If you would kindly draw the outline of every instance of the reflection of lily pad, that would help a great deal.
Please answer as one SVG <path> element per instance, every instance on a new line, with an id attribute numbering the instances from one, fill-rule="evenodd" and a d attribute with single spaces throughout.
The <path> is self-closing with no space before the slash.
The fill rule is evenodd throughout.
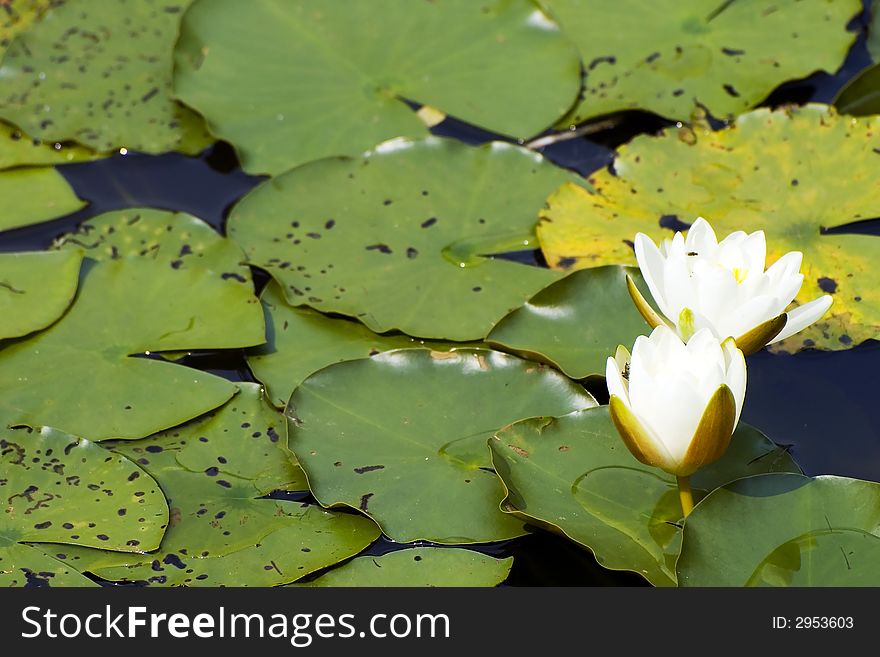
<path id="1" fill-rule="evenodd" d="M 49 429 L 39 431 L 21 429 L 14 431 L 6 429 L 0 439 L 0 497 L 5 500 L 3 513 L 0 517 L 0 586 L 21 586 L 34 580 L 57 585 L 90 585 L 89 581 L 80 575 L 65 560 L 67 547 L 79 545 L 129 553 L 156 549 L 168 523 L 168 508 L 162 493 L 155 481 L 128 459 L 111 453 L 96 444 Z M 36 548 L 22 543 L 56 543 L 65 545 L 52 547 L 57 557 L 49 557 Z"/>
<path id="2" fill-rule="evenodd" d="M 494 351 L 465 349 L 450 353 L 407 348 L 331 366 L 309 377 L 292 395 L 287 412 L 292 419 L 291 444 L 309 478 L 310 488 L 322 505 L 349 505 L 376 520 L 391 539 L 401 542 L 423 539 L 441 543 L 473 543 L 507 539 L 523 533 L 522 523 L 497 511 L 501 490 L 495 475 L 489 469 L 488 437 L 506 423 L 537 415 L 560 415 L 596 405 L 594 400 L 581 388 L 549 368 Z"/>
<path id="3" fill-rule="evenodd" d="M 310 582 L 293 585 L 305 587 L 490 587 L 498 585 L 507 577 L 513 562 L 512 558 L 498 559 L 470 550 L 458 548 L 417 547 L 392 552 L 378 557 L 368 556 L 358 557 Z"/>
<path id="4" fill-rule="evenodd" d="M 38 167 L 32 168 L 0 171 L 0 231 L 27 226 L 58 218 L 71 213 L 84 207 L 85 203 L 78 198 L 64 178 L 54 168 Z"/>
<path id="5" fill-rule="evenodd" d="M 566 124 L 622 110 L 643 109 L 666 117 L 686 120 L 699 103 L 719 118 L 729 118 L 760 103 L 779 83 L 809 75 L 817 70 L 836 71 L 857 35 L 846 31 L 848 21 L 863 10 L 860 0 L 823 0 L 804 2 L 797 0 L 654 0 L 647 4 L 642 0 L 539 0 L 578 47 L 586 70 L 585 87 L 580 105 L 567 118 Z"/>
<path id="6" fill-rule="evenodd" d="M 258 300 L 242 285 L 222 280 L 209 270 L 178 268 L 140 258 L 126 258 L 103 263 L 86 260 L 77 298 L 66 314 L 49 329 L 3 348 L 0 359 L 0 416 L 5 422 L 53 426 L 96 440 L 139 437 L 183 422 L 219 406 L 233 395 L 234 385 L 218 377 L 161 361 L 130 357 L 144 352 L 252 346 L 264 340 L 263 318 Z"/>
<path id="7" fill-rule="evenodd" d="M 563 534 L 594 552 L 599 563 L 609 569 L 636 571 L 658 587 L 675 584 L 675 563 L 681 543 L 681 509 L 674 477 L 639 463 L 625 447 L 613 425 L 606 406 L 555 419 L 536 418 L 517 423 L 500 431 L 490 443 L 494 465 L 508 492 L 501 508 L 521 519 Z M 698 495 L 741 477 L 766 472 L 800 472 L 785 450 L 777 447 L 756 430 L 741 424 L 734 435 L 730 448 L 722 459 L 695 474 L 692 483 Z"/>
<path id="8" fill-rule="evenodd" d="M 686 586 L 880 586 L 880 484 L 834 476 L 811 478 L 793 474 L 777 474 L 742 479 L 716 490 L 699 504 L 686 522 L 681 556 L 677 566 L 680 585 Z"/>
<path id="9" fill-rule="evenodd" d="M 825 319 L 777 345 L 785 351 L 796 351 L 805 345 L 838 350 L 880 335 L 880 270 L 876 265 L 880 237 L 825 231 L 829 228 L 880 216 L 880 197 L 875 190 L 880 173 L 880 118 L 839 117 L 831 108 L 819 105 L 773 111 L 762 109 L 740 116 L 729 128 L 717 131 L 668 128 L 659 136 L 640 136 L 621 149 L 614 163 L 615 176 L 604 170 L 591 177 L 595 192 L 569 184 L 552 195 L 537 232 L 550 266 L 563 269 L 592 267 L 606 263 L 635 263 L 630 242 L 639 230 L 658 240 L 672 235 L 662 227 L 672 217 L 690 223 L 700 214 L 708 219 L 720 237 L 736 230 L 767 232 L 768 264 L 788 251 L 803 251 L 804 284 L 795 302 L 802 303 L 831 292 L 835 301 Z"/>
<path id="10" fill-rule="evenodd" d="M 399 334 L 385 336 L 374 333 L 362 324 L 345 318 L 331 318 L 307 308 L 296 308 L 287 304 L 277 283 L 271 281 L 264 290 L 260 299 L 265 311 L 267 330 L 267 343 L 250 350 L 247 361 L 254 374 L 268 389 L 273 403 L 277 406 L 284 407 L 296 387 L 309 375 L 333 363 L 362 358 L 394 349 L 425 346 L 437 350 L 447 350 L 468 345 L 457 343 L 434 342 L 416 339 Z"/>
<path id="11" fill-rule="evenodd" d="M 77 286 L 82 254 L 76 251 L 69 251 L 65 253 L 46 253 L 42 252 L 26 253 L 0 254 L 0 340 L 21 336 L 46 327 L 63 314 L 73 299 Z"/>
<path id="12" fill-rule="evenodd" d="M 549 286 L 501 321 L 486 339 L 490 344 L 553 364 L 572 378 L 582 379 L 592 375 L 603 375 L 608 356 L 614 353 L 618 345 L 631 345 L 638 336 L 648 333 L 650 329 L 633 305 L 627 291 L 625 277 L 627 273 L 648 293 L 638 271 L 612 266 L 576 272 Z"/>
<path id="13" fill-rule="evenodd" d="M 240 394 L 213 415 L 141 441 L 112 444 L 113 449 L 138 462 L 159 481 L 170 502 L 172 521 L 159 551 L 144 555 L 120 555 L 83 549 L 69 556 L 72 563 L 105 579 L 145 582 L 162 585 L 213 586 L 266 586 L 288 583 L 356 554 L 378 537 L 379 529 L 368 519 L 352 514 L 328 512 L 316 507 L 258 497 L 274 489 L 304 488 L 304 477 L 286 446 L 283 416 L 265 403 L 259 386 L 243 383 Z"/>
<path id="14" fill-rule="evenodd" d="M 192 0 L 105 0 L 97 4 L 81 0 L 69 0 L 52 7 L 40 21 L 18 35 L 9 46 L 0 68 L 3 90 L 0 96 L 0 116 L 21 128 L 32 137 L 48 142 L 75 141 L 97 151 L 107 151 L 122 147 L 152 153 L 176 150 L 196 154 L 211 142 L 198 115 L 171 100 L 172 49 L 176 39 L 181 15 Z"/>
<path id="15" fill-rule="evenodd" d="M 493 253 L 525 249 L 531 243 L 535 221 L 548 192 L 575 176 L 551 165 L 536 154 L 501 142 L 476 148 L 448 140 L 430 138 L 416 143 L 402 140 L 387 143 L 360 159 L 330 159 L 308 164 L 262 184 L 235 206 L 229 219 L 228 234 L 243 247 L 250 263 L 265 269 L 283 285 L 289 303 L 355 317 L 377 333 L 395 329 L 419 337 L 470 340 L 483 338 L 497 321 L 559 276 L 554 272 L 487 256 Z"/>
<path id="16" fill-rule="evenodd" d="M 176 53 L 175 93 L 186 103 L 205 115 L 213 132 L 236 146 L 246 172 L 277 174 L 294 166 L 327 156 L 358 154 L 387 139 L 401 136 L 417 138 L 427 134 L 426 124 L 405 104 L 406 99 L 425 104 L 491 131 L 526 139 L 554 123 L 571 105 L 580 86 L 580 64 L 573 46 L 560 36 L 558 28 L 528 0 L 485 3 L 462 0 L 415 2 L 407 0 L 371 0 L 367 2 L 339 2 L 335 0 L 268 0 L 244 3 L 237 0 L 196 1 L 185 16 Z"/>

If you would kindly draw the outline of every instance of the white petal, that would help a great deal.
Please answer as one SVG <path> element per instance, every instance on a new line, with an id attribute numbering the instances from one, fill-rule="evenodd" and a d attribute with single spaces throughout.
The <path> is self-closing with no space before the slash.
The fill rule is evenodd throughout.
<path id="1" fill-rule="evenodd" d="M 709 257 L 713 254 L 718 244 L 716 236 L 710 224 L 703 217 L 698 217 L 688 230 L 685 244 L 688 252 L 695 252 L 701 256 Z"/>
<path id="2" fill-rule="evenodd" d="M 635 238 L 634 247 L 636 258 L 642 275 L 660 312 L 665 315 L 667 310 L 663 295 L 664 257 L 655 244 L 648 236 L 642 233 L 638 233 Z"/>
<path id="3" fill-rule="evenodd" d="M 800 271 L 803 256 L 802 252 L 794 251 L 785 254 L 775 262 L 766 270 L 765 275 L 771 279 L 775 284 L 785 276 L 796 274 Z"/>
<path id="4" fill-rule="evenodd" d="M 770 342 L 773 343 L 784 339 L 802 330 L 818 320 L 825 314 L 832 304 L 832 297 L 829 295 L 825 295 L 803 305 L 799 306 L 788 312 L 788 318 L 785 326 L 778 336 Z"/>
<path id="5" fill-rule="evenodd" d="M 629 396 L 626 384 L 621 374 L 619 366 L 614 357 L 609 357 L 606 366 L 606 383 L 608 388 L 609 396 L 613 395 L 618 397 L 628 406 L 630 405 Z"/>
<path id="6" fill-rule="evenodd" d="M 685 307 L 695 307 L 697 303 L 693 282 L 690 272 L 690 266 L 682 246 L 681 252 L 674 247 L 664 263 L 663 284 L 662 294 L 664 298 L 665 306 L 663 311 L 667 318 L 676 322 L 680 313 Z"/>
<path id="7" fill-rule="evenodd" d="M 766 259 L 766 240 L 764 231 L 760 230 L 750 234 L 744 241 L 742 245 L 747 268 L 750 275 L 763 273 Z"/>
<path id="8" fill-rule="evenodd" d="M 727 374 L 725 382 L 730 389 L 735 399 L 736 411 L 734 428 L 738 423 L 744 402 L 747 379 L 747 372 L 744 355 L 737 347 L 734 340 L 726 340 L 722 345 L 725 357 Z"/>
<path id="9" fill-rule="evenodd" d="M 774 317 L 773 312 L 777 303 L 775 298 L 771 296 L 759 296 L 751 299 L 737 308 L 732 308 L 723 326 L 719 328 L 718 334 L 722 339 L 729 337 L 738 338 L 754 328 Z"/>

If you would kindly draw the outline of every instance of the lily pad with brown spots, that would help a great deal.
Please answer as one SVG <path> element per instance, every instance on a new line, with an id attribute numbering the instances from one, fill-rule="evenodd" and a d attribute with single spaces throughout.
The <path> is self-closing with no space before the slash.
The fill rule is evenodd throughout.
<path id="1" fill-rule="evenodd" d="M 71 143 L 51 142 L 44 142 L 39 139 L 34 139 L 25 134 L 21 130 L 4 122 L 0 122 L 0 170 L 23 166 L 52 165 L 89 161 L 102 158 L 104 155 Z"/>
<path id="2" fill-rule="evenodd" d="M 159 154 L 173 149 L 194 155 L 211 143 L 200 116 L 171 99 L 172 55 L 181 16 L 192 0 L 107 0 L 97 3 L 86 0 L 69 0 L 54 4 L 39 20 L 12 40 L 0 65 L 3 87 L 0 93 L 0 117 L 20 128 L 30 136 L 45 142 L 73 141 L 99 152 L 122 148 Z"/>
<path id="3" fill-rule="evenodd" d="M 88 586 L 92 584 L 66 558 L 68 549 L 83 546 L 118 552 L 134 553 L 152 550 L 158 546 L 168 524 L 168 507 L 162 492 L 156 481 L 128 459 L 88 441 L 48 428 L 41 430 L 30 429 L 4 430 L 0 434 L 0 496 L 5 500 L 0 518 L 0 586 L 17 586 L 40 583 L 64 586 Z M 49 556 L 30 543 L 52 543 Z"/>
<path id="4" fill-rule="evenodd" d="M 538 0 L 562 27 L 565 34 L 577 44 L 585 70 L 585 85 L 578 106 L 560 123 L 565 126 L 623 110 L 647 110 L 671 119 L 688 120 L 697 108 L 705 108 L 718 119 L 730 119 L 762 102 L 780 83 L 808 76 L 818 70 L 835 72 L 842 64 L 857 34 L 847 30 L 848 22 L 863 10 L 859 0 L 654 0 L 648 3 L 641 0 Z"/>
<path id="5" fill-rule="evenodd" d="M 132 458 L 157 479 L 169 500 L 172 521 L 159 550 L 150 554 L 124 555 L 81 549 L 70 555 L 70 561 L 82 570 L 113 581 L 139 581 L 154 585 L 217 586 L 268 586 L 288 583 L 355 555 L 377 538 L 380 532 L 374 523 L 358 515 L 326 511 L 317 506 L 263 498 L 266 493 L 276 489 L 294 490 L 306 487 L 304 477 L 287 447 L 283 416 L 267 404 L 258 385 L 240 384 L 240 393 L 221 409 L 211 415 L 141 441 L 110 443 L 113 450 Z"/>
<path id="6" fill-rule="evenodd" d="M 584 389 L 546 366 L 487 349 L 463 349 L 448 353 L 421 349 L 404 349 L 333 365 L 313 374 L 293 393 L 286 413 L 291 422 L 291 446 L 308 476 L 310 488 L 317 500 L 325 506 L 348 506 L 374 519 L 394 542 L 425 540 L 446 544 L 467 544 L 507 539 L 524 534 L 523 523 L 498 511 L 502 489 L 490 468 L 487 440 L 498 428 L 517 420 L 538 415 L 560 415 L 595 406 L 596 402 Z"/>
<path id="7" fill-rule="evenodd" d="M 880 270 L 876 265 L 880 236 L 848 233 L 858 222 L 880 216 L 880 117 L 843 117 L 828 106 L 813 104 L 798 108 L 760 109 L 741 116 L 729 127 L 715 132 L 708 129 L 669 128 L 657 136 L 640 136 L 620 149 L 613 166 L 615 174 L 602 170 L 589 178 L 594 190 L 566 184 L 550 197 L 537 230 L 541 247 L 551 267 L 568 271 L 613 263 L 636 264 L 630 243 L 637 232 L 644 232 L 656 241 L 673 236 L 666 227 L 706 217 L 720 237 L 737 230 L 766 232 L 769 264 L 788 251 L 803 251 L 804 284 L 794 303 L 804 303 L 829 292 L 835 300 L 828 314 L 816 324 L 775 346 L 790 353 L 804 348 L 843 349 L 880 335 Z"/>
<path id="8" fill-rule="evenodd" d="M 580 178 L 554 166 L 535 153 L 500 141 L 476 148 L 455 141 L 431 137 L 421 141 L 394 140 L 357 159 L 335 158 L 314 162 L 262 183 L 234 206 L 228 222 L 228 235 L 244 249 L 249 263 L 268 271 L 282 286 L 289 303 L 356 318 L 378 334 L 393 330 L 417 337 L 461 341 L 482 339 L 502 317 L 559 277 L 558 273 L 491 256 L 495 254 L 532 248 L 534 224 L 548 194 L 562 183 Z"/>

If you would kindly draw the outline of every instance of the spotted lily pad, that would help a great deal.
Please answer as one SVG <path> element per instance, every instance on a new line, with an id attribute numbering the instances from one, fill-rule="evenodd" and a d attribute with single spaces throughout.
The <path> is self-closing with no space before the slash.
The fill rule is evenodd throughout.
<path id="1" fill-rule="evenodd" d="M 516 420 L 537 415 L 560 415 L 596 405 L 584 390 L 550 368 L 491 350 L 465 349 L 453 352 L 438 352 L 425 349 L 404 349 L 331 366 L 309 377 L 292 395 L 287 411 L 291 421 L 291 445 L 308 477 L 311 491 L 324 506 L 344 505 L 357 509 L 377 521 L 387 536 L 400 543 L 423 539 L 441 543 L 474 543 L 506 539 L 523 534 L 523 524 L 497 510 L 502 490 L 489 467 L 488 439 L 497 428 Z"/>
<path id="2" fill-rule="evenodd" d="M 235 393 L 234 385 L 218 377 L 157 360 L 131 356 L 152 351 L 244 347 L 262 343 L 264 331 L 262 313 L 257 299 L 241 284 L 222 280 L 211 270 L 170 266 L 143 258 L 130 257 L 108 262 L 84 261 L 78 297 L 65 315 L 49 329 L 4 347 L 0 359 L 0 417 L 5 422 L 53 426 L 97 441 L 112 438 L 137 438 L 180 423 L 220 406 Z"/>
<path id="3" fill-rule="evenodd" d="M 275 175 L 299 164 L 332 155 L 357 155 L 383 141 L 398 136 L 417 138 L 427 135 L 427 126 L 405 101 L 427 105 L 494 132 L 525 139 L 553 124 L 573 104 L 580 85 L 580 64 L 574 47 L 560 35 L 558 27 L 528 0 L 480 3 L 464 0 L 425 2 L 394 0 L 340 3 L 333 0 L 263 0 L 246 3 L 235 0 L 195 1 L 184 18 L 176 53 L 175 92 L 181 100 L 204 115 L 214 133 L 236 146 L 245 171 Z"/>
<path id="4" fill-rule="evenodd" d="M 222 237 L 207 223 L 186 213 L 177 213 L 148 208 L 132 208 L 102 214 L 83 222 L 75 231 L 62 236 L 53 244 L 53 248 L 84 250 L 92 260 L 107 261 L 130 257 L 140 257 L 178 269 L 209 269 L 224 281 L 238 282 L 252 287 L 250 270 L 243 262 L 243 252 L 232 242 Z"/>
<path id="5" fill-rule="evenodd" d="M 60 4 L 64 0 L 5 0 L 0 7 L 1 11 L 0 16 L 0 60 L 16 35 L 24 31 L 30 25 L 41 17 L 44 12 L 54 5 Z"/>
<path id="6" fill-rule="evenodd" d="M 353 556 L 379 537 L 379 531 L 374 523 L 358 515 L 325 511 L 316 506 L 261 498 L 274 488 L 304 488 L 304 477 L 286 446 L 283 417 L 263 400 L 259 386 L 242 384 L 240 394 L 213 415 L 141 441 L 112 443 L 113 449 L 137 461 L 158 480 L 170 501 L 172 522 L 158 551 L 147 555 L 122 555 L 80 549 L 69 558 L 78 568 L 113 581 L 142 581 L 157 585 L 216 586 L 266 586 L 284 584 Z"/>
<path id="7" fill-rule="evenodd" d="M 513 562 L 512 558 L 498 559 L 470 550 L 458 548 L 417 547 L 392 552 L 378 557 L 368 556 L 358 557 L 347 563 L 332 570 L 312 581 L 293 585 L 304 587 L 493 587 L 504 581 L 508 575 Z"/>
<path id="8" fill-rule="evenodd" d="M 483 338 L 498 320 L 559 277 L 558 273 L 488 256 L 493 253 L 522 250 L 532 245 L 534 223 L 548 193 L 562 183 L 576 177 L 551 165 L 537 154 L 500 142 L 476 148 L 449 140 L 429 138 L 419 142 L 395 140 L 358 159 L 328 159 L 306 165 L 260 185 L 232 209 L 227 233 L 243 247 L 250 263 L 267 270 L 282 285 L 289 303 L 355 317 L 377 333 L 397 329 L 412 336 L 463 341 Z"/>
<path id="9" fill-rule="evenodd" d="M 880 586 L 880 484 L 837 476 L 804 477 L 793 473 L 751 477 L 733 482 L 713 492 L 697 506 L 685 525 L 681 556 L 677 564 L 680 586 Z"/>
<path id="10" fill-rule="evenodd" d="M 0 254 L 0 340 L 21 336 L 46 327 L 63 314 L 73 299 L 76 291 L 82 257 L 82 252 L 72 250 L 64 253 L 49 253 L 43 252 Z"/>
<path id="11" fill-rule="evenodd" d="M 90 585 L 89 581 L 77 573 L 75 567 L 65 561 L 67 548 L 76 545 L 129 553 L 152 550 L 158 546 L 168 523 L 168 507 L 157 483 L 127 458 L 114 454 L 91 442 L 47 428 L 40 431 L 29 429 L 3 430 L 0 443 L 0 490 L 5 501 L 3 514 L 0 518 L 0 586 L 22 586 L 34 580 L 57 585 Z M 54 557 L 49 557 L 29 543 L 53 543 Z"/>
<path id="12" fill-rule="evenodd" d="M 646 295 L 647 288 L 637 270 L 614 266 L 608 266 L 576 272 L 542 290 L 524 305 L 503 319 L 487 337 L 489 344 L 555 365 L 572 378 L 582 379 L 603 374 L 608 356 L 614 353 L 618 345 L 631 345 L 639 335 L 647 334 L 650 329 L 633 305 L 627 291 L 625 276 L 629 274 Z"/>
<path id="13" fill-rule="evenodd" d="M 328 317 L 310 309 L 293 307 L 287 303 L 278 284 L 272 280 L 262 292 L 261 301 L 264 308 L 267 328 L 267 343 L 249 350 L 247 362 L 255 377 L 268 388 L 273 405 L 284 408 L 296 387 L 311 374 L 333 363 L 362 358 L 395 349 L 426 346 L 432 349 L 446 351 L 464 346 L 476 346 L 471 344 L 419 340 L 402 334 L 382 335 L 374 333 L 358 322 L 343 318 Z"/>
<path id="14" fill-rule="evenodd" d="M 673 586 L 676 580 L 675 565 L 681 544 L 681 509 L 674 477 L 637 461 L 622 442 L 610 418 L 607 405 L 558 418 L 533 418 L 515 424 L 497 433 L 490 443 L 494 465 L 508 492 L 501 507 L 515 517 L 562 534 L 591 550 L 601 565 L 612 570 L 629 570 L 640 574 L 656 586 Z M 769 472 L 801 472 L 786 451 L 775 445 L 755 429 L 741 424 L 735 432 L 728 452 L 718 461 L 695 474 L 691 481 L 697 498 L 726 483 L 745 476 Z"/>
<path id="15" fill-rule="evenodd" d="M 72 144 L 63 144 L 59 142 L 44 142 L 38 139 L 32 139 L 13 126 L 0 121 L 0 170 L 26 165 L 30 166 L 39 165 L 51 165 L 94 160 L 104 156 L 83 147 Z"/>
<path id="16" fill-rule="evenodd" d="M 58 218 L 76 211 L 85 206 L 85 202 L 79 199 L 66 181 L 55 169 L 46 167 L 38 167 L 0 171 L 0 231 L 32 225 Z"/>
<path id="17" fill-rule="evenodd" d="M 839 350 L 880 335 L 880 269 L 875 265 L 880 239 L 869 235 L 846 234 L 829 229 L 880 216 L 880 117 L 841 117 L 824 104 L 772 111 L 764 108 L 741 116 L 728 128 L 717 131 L 669 128 L 658 136 L 640 136 L 621 149 L 614 163 L 615 175 L 602 171 L 589 178 L 595 192 L 571 184 L 552 194 L 537 231 L 548 264 L 559 269 L 578 269 L 616 262 L 628 264 L 636 262 L 629 242 L 639 230 L 657 241 L 672 236 L 663 226 L 672 218 L 691 223 L 698 215 L 707 218 L 721 237 L 737 230 L 751 231 L 763 229 L 767 235 L 768 265 L 787 251 L 802 251 L 805 281 L 795 303 L 803 303 L 830 292 L 835 300 L 827 316 L 811 327 L 777 344 L 782 351 L 796 351 L 805 346 Z"/>
<path id="18" fill-rule="evenodd" d="M 807 76 L 817 70 L 837 71 L 857 35 L 846 30 L 847 22 L 862 11 L 861 0 L 745 0 L 655 0 L 648 6 L 640 0 L 600 0 L 586 3 L 579 0 L 539 0 L 578 47 L 586 70 L 585 86 L 580 103 L 563 123 L 577 123 L 593 117 L 623 110 L 641 109 L 674 119 L 687 120 L 699 104 L 719 118 L 730 118 L 755 106 L 782 82 Z"/>
<path id="19" fill-rule="evenodd" d="M 52 7 L 39 22 L 17 36 L 10 44 L 0 66 L 3 89 L 0 93 L 0 117 L 18 126 L 31 136 L 46 142 L 74 141 L 97 151 L 110 151 L 121 147 L 152 153 L 176 150 L 195 154 L 211 143 L 198 116 L 171 99 L 172 49 L 178 35 L 180 16 L 192 0 L 106 0 L 98 5 L 87 0 L 68 0 Z"/>

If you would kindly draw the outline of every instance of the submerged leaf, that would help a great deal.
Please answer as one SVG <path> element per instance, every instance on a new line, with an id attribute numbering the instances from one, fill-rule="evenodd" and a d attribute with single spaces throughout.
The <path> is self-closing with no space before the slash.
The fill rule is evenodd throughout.
<path id="1" fill-rule="evenodd" d="M 524 534 L 522 523 L 499 512 L 500 485 L 489 467 L 487 440 L 500 426 L 533 415 L 560 415 L 596 405 L 584 389 L 546 367 L 491 350 L 463 349 L 451 353 L 408 348 L 330 366 L 308 378 L 292 395 L 287 411 L 291 424 L 291 445 L 308 476 L 311 492 L 324 506 L 343 505 L 357 509 L 377 521 L 387 536 L 400 543 L 423 539 L 441 543 L 474 543 L 506 539 Z"/>
<path id="2" fill-rule="evenodd" d="M 853 118 L 840 116 L 824 104 L 777 110 L 760 109 L 741 116 L 730 127 L 717 131 L 669 128 L 658 136 L 640 136 L 621 149 L 613 167 L 615 173 L 600 171 L 590 178 L 594 191 L 573 185 L 564 186 L 552 195 L 536 231 L 550 266 L 568 271 L 611 263 L 635 263 L 630 242 L 639 230 L 657 241 L 672 235 L 664 226 L 705 216 L 721 237 L 737 230 L 766 232 L 769 264 L 788 251 L 802 251 L 804 283 L 795 303 L 802 304 L 830 292 L 835 300 L 828 314 L 815 325 L 773 346 L 784 351 L 796 351 L 806 346 L 840 350 L 880 335 L 880 270 L 876 265 L 880 237 L 841 233 L 837 227 L 880 216 L 880 155 L 880 117 Z"/>
<path id="3" fill-rule="evenodd" d="M 494 465 L 508 492 L 501 508 L 518 518 L 562 534 L 591 550 L 600 564 L 612 570 L 629 570 L 640 574 L 657 587 L 675 585 L 675 564 L 681 544 L 681 510 L 675 477 L 644 465 L 635 459 L 621 440 L 610 419 L 607 406 L 556 418 L 533 418 L 515 424 L 497 433 L 490 443 Z M 765 472 L 800 472 L 787 452 L 775 445 L 753 428 L 740 424 L 725 456 L 693 475 L 692 484 L 698 498 L 721 485 L 742 477 Z"/>
<path id="4" fill-rule="evenodd" d="M 30 429 L 2 430 L 0 441 L 0 496 L 6 501 L 0 520 L 0 585 L 23 586 L 33 579 L 54 585 L 90 585 L 89 580 L 77 574 L 71 563 L 65 561 L 67 549 L 77 545 L 128 553 L 152 550 L 158 546 L 168 523 L 168 508 L 161 490 L 155 481 L 127 458 L 114 454 L 91 442 L 47 428 L 40 431 Z M 51 557 L 21 543 L 54 543 Z"/>
<path id="5" fill-rule="evenodd" d="M 430 138 L 419 142 L 395 140 L 358 159 L 329 159 L 309 164 L 261 184 L 234 207 L 227 226 L 230 237 L 243 247 L 250 263 L 266 270 L 281 284 L 290 303 L 355 317 L 377 333 L 397 329 L 412 336 L 463 341 L 482 339 L 502 317 L 559 276 L 555 272 L 490 257 L 496 253 L 522 250 L 532 245 L 534 223 L 547 194 L 564 181 L 577 179 L 572 173 L 554 167 L 532 152 L 499 142 L 476 148 L 449 140 Z"/>
<path id="6" fill-rule="evenodd" d="M 574 47 L 559 34 L 558 27 L 528 0 L 482 3 L 465 0 L 414 2 L 407 0 L 370 0 L 366 2 L 339 2 L 335 0 L 260 0 L 244 3 L 239 0 L 196 1 L 185 15 L 176 51 L 175 94 L 206 117 L 213 132 L 236 147 L 246 172 L 276 174 L 306 162 L 333 155 L 356 155 L 385 140 L 396 137 L 422 138 L 439 110 L 492 131 L 524 139 L 542 131 L 558 119 L 574 101 L 580 85 L 580 64 Z M 425 121 L 408 107 L 408 100 L 433 107 Z"/>

